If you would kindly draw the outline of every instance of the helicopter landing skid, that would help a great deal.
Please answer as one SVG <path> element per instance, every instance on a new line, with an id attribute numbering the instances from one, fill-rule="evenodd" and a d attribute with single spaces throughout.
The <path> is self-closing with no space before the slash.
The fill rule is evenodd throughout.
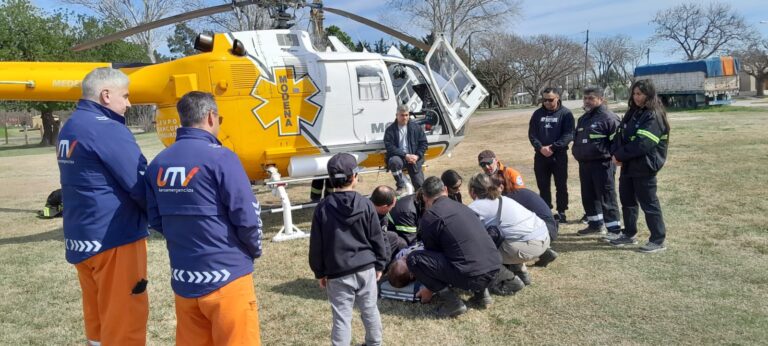
<path id="1" fill-rule="evenodd" d="M 301 205 L 296 207 L 292 207 L 286 189 L 287 182 L 274 184 L 274 182 L 280 181 L 281 177 L 276 168 L 270 166 L 267 170 L 270 176 L 270 180 L 272 183 L 273 193 L 276 193 L 280 197 L 282 207 L 272 212 L 278 212 L 282 211 L 283 215 L 283 225 L 277 234 L 272 239 L 273 242 L 280 242 L 295 239 L 305 238 L 311 235 L 301 230 L 293 224 L 292 215 L 292 210 L 311 206 L 307 205 Z"/>

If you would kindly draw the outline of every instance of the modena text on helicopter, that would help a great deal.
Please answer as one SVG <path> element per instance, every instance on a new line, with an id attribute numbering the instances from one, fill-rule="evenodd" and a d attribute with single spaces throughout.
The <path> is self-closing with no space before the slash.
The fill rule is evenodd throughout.
<path id="1" fill-rule="evenodd" d="M 385 55 L 366 52 L 350 52 L 336 37 L 330 37 L 331 46 L 324 51 L 315 50 L 307 31 L 280 29 L 238 32 L 198 37 L 194 45 L 201 53 L 168 62 L 135 67 L 106 63 L 16 62 L 0 62 L 0 100 L 75 101 L 81 97 L 80 82 L 95 67 L 110 66 L 120 69 L 130 77 L 130 97 L 133 104 L 153 104 L 157 106 L 156 120 L 158 137 L 167 146 L 174 142 L 176 129 L 180 124 L 175 104 L 185 93 L 196 90 L 213 93 L 224 120 L 219 137 L 222 143 L 238 155 L 249 177 L 254 181 L 268 178 L 267 168 L 275 167 L 281 175 L 293 178 L 324 175 L 326 161 L 336 152 L 355 153 L 362 167 L 385 167 L 383 137 L 385 127 L 394 120 L 397 104 L 407 104 L 425 128 L 429 144 L 426 158 L 431 159 L 449 152 L 462 140 L 467 121 L 488 93 L 461 61 L 450 45 L 439 36 L 428 53 L 425 66 L 406 59 L 394 47 Z"/>

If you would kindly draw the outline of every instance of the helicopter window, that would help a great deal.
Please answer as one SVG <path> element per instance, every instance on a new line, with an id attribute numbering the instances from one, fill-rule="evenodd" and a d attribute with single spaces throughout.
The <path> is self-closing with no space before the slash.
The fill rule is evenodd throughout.
<path id="1" fill-rule="evenodd" d="M 388 68 L 398 104 L 408 104 L 412 109 L 417 110 L 421 108 L 421 99 L 414 90 L 414 85 L 427 83 L 421 72 L 414 68 L 415 67 L 399 64 L 390 64 Z"/>
<path id="2" fill-rule="evenodd" d="M 359 91 L 359 96 L 360 100 L 388 100 L 388 95 L 383 72 L 382 69 L 377 66 L 365 65 L 358 65 L 356 69 Z"/>
<path id="3" fill-rule="evenodd" d="M 471 82 L 460 67 L 451 57 L 444 47 L 440 49 L 430 58 L 429 65 L 441 91 L 450 105 L 455 103 L 462 92 L 473 87 Z"/>
<path id="4" fill-rule="evenodd" d="M 296 34 L 276 34 L 277 40 L 279 45 L 282 46 L 299 46 L 299 42 L 298 38 Z"/>

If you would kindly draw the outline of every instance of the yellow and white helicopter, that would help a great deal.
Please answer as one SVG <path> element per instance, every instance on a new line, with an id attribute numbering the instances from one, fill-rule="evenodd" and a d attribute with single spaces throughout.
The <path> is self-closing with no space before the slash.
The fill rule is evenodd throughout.
<path id="1" fill-rule="evenodd" d="M 129 92 L 133 104 L 153 104 L 157 106 L 156 124 L 159 138 L 167 146 L 174 142 L 176 129 L 180 124 L 175 104 L 185 93 L 195 90 L 212 92 L 224 119 L 218 139 L 238 155 L 249 177 L 255 182 L 269 178 L 274 182 L 285 176 L 294 179 L 322 176 L 328 159 L 337 152 L 352 152 L 364 168 L 385 167 L 383 137 L 386 126 L 393 121 L 396 106 L 407 104 L 425 128 L 429 145 L 426 155 L 427 161 L 449 152 L 463 139 L 465 124 L 488 93 L 464 64 L 450 45 L 439 36 L 431 47 L 416 39 L 345 11 L 299 1 L 283 2 L 250 0 L 193 11 L 123 31 L 73 48 L 86 49 L 157 27 L 250 5 L 289 7 L 309 7 L 316 11 L 335 13 L 372 26 L 427 51 L 426 66 L 404 58 L 396 48 L 383 55 L 367 52 L 351 52 L 336 37 L 329 37 L 330 45 L 326 50 L 316 49 L 307 31 L 288 29 L 247 31 L 198 36 L 194 47 L 202 53 L 168 62 L 135 67 L 106 63 L 0 62 L 0 100 L 75 101 L 81 96 L 80 81 L 95 67 L 110 66 L 121 69 L 131 80 Z M 298 231 L 290 221 L 290 201 L 282 190 L 285 232 Z M 279 27 L 291 27 L 280 10 Z"/>

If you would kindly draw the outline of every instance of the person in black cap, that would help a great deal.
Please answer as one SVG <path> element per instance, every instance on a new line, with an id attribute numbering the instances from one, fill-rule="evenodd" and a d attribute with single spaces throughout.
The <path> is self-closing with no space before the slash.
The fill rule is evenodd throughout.
<path id="1" fill-rule="evenodd" d="M 366 332 L 365 341 L 367 345 L 380 345 L 382 341 L 382 326 L 377 304 L 377 282 L 380 278 L 387 260 L 388 249 L 382 233 L 375 207 L 369 199 L 354 191 L 358 178 L 359 169 L 355 157 L 347 153 L 340 153 L 333 156 L 327 164 L 328 173 L 334 192 L 324 198 L 315 209 L 311 227 L 309 253 L 309 264 L 321 288 L 326 288 L 333 315 L 333 323 L 331 339 L 333 345 L 349 345 L 351 341 L 351 322 L 353 306 L 357 306 L 360 310 L 362 319 Z"/>

